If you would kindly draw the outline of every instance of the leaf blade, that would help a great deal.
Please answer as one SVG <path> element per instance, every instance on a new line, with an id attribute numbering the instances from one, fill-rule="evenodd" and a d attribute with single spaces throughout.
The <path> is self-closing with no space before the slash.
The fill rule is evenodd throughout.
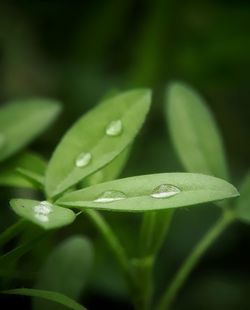
<path id="1" fill-rule="evenodd" d="M 0 292 L 6 294 L 11 294 L 29 296 L 41 298 L 56 302 L 61 304 L 71 309 L 76 310 L 87 310 L 84 307 L 70 298 L 60 293 L 43 290 L 30 289 L 26 288 L 22 288 L 18 289 L 14 289 Z"/>
<path id="2" fill-rule="evenodd" d="M 41 203 L 39 201 L 26 199 L 11 199 L 10 204 L 12 209 L 16 214 L 29 221 L 30 221 L 46 230 L 58 228 L 67 225 L 71 224 L 75 219 L 75 213 L 68 209 L 59 207 L 55 205 L 50 205 L 50 209 L 49 213 L 41 213 L 36 212 L 35 207 Z"/>
<path id="3" fill-rule="evenodd" d="M 36 289 L 40 289 L 62 293 L 75 300 L 78 300 L 83 289 L 86 284 L 93 261 L 93 249 L 92 245 L 88 239 L 78 235 L 69 238 L 58 245 L 50 254 L 42 268 L 39 274 L 38 280 L 35 286 Z M 34 310 L 45 309 L 50 310 L 54 310 L 55 306 L 49 302 L 35 299 L 33 302 L 33 306 Z M 55 309 L 60 309 L 60 306 Z"/>
<path id="4" fill-rule="evenodd" d="M 36 137 L 50 125 L 60 112 L 60 105 L 55 100 L 41 99 L 30 99 L 28 100 L 22 100 L 14 102 L 1 108 L 0 113 L 0 133 L 4 138 L 4 142 L 1 148 L 0 157 L 0 162 L 11 156 L 31 142 Z"/>
<path id="5" fill-rule="evenodd" d="M 172 83 L 166 93 L 166 113 L 171 137 L 178 155 L 183 165 L 188 172 L 203 173 L 213 175 L 225 179 L 229 179 L 229 175 L 226 158 L 220 133 L 213 116 L 211 112 L 206 105 L 204 101 L 194 90 L 182 83 Z"/>
<path id="6" fill-rule="evenodd" d="M 243 221 L 243 222 L 250 223 L 250 172 L 248 172 L 240 187 L 240 193 L 241 195 L 238 200 L 236 204 L 236 213 L 239 219 Z"/>
<path id="7" fill-rule="evenodd" d="M 90 111 L 85 115 L 68 131 L 55 151 L 49 164 L 46 176 L 46 191 L 49 196 L 56 196 L 67 189 L 106 165 L 115 158 L 132 142 L 142 125 L 150 106 L 151 94 L 149 90 L 136 90 L 129 91 L 105 100 L 94 109 Z M 106 128 L 110 122 L 120 119 L 123 125 L 123 130 L 120 136 L 115 137 L 111 137 L 105 134 Z M 88 165 L 82 168 L 75 167 L 75 162 L 78 155 L 84 152 L 91 152 L 92 159 Z"/>
<path id="8" fill-rule="evenodd" d="M 84 189 L 69 193 L 61 197 L 56 203 L 63 206 L 80 208 L 92 208 L 102 210 L 118 211 L 137 212 L 152 211 L 171 208 L 181 207 L 228 198 L 239 196 L 237 189 L 229 183 L 221 179 L 206 175 L 189 173 L 165 173 L 134 177 L 127 178 L 95 185 Z M 153 190 L 162 184 L 170 184 L 175 186 L 180 189 L 180 193 L 166 199 L 157 199 L 150 196 Z M 124 193 L 128 198 L 117 201 L 101 203 L 94 201 L 105 192 L 110 190 Z"/>

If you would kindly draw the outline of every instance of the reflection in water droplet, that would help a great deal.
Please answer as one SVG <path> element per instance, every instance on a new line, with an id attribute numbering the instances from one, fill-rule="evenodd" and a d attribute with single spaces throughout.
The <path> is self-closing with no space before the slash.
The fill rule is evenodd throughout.
<path id="1" fill-rule="evenodd" d="M 94 200 L 94 202 L 98 202 L 103 203 L 117 201 L 122 200 L 126 198 L 127 198 L 125 194 L 123 192 L 111 190 L 110 191 L 106 191 L 101 194 L 98 198 Z"/>
<path id="2" fill-rule="evenodd" d="M 83 167 L 87 166 L 91 160 L 92 159 L 92 155 L 91 154 L 87 152 L 88 153 L 82 153 L 76 158 L 75 165 L 80 168 Z"/>
<path id="3" fill-rule="evenodd" d="M 117 136 L 121 134 L 123 128 L 122 121 L 120 120 L 113 120 L 115 121 L 111 121 L 109 125 L 107 126 L 106 130 L 106 134 L 109 136 Z"/>
<path id="4" fill-rule="evenodd" d="M 39 203 L 39 205 L 34 206 L 34 211 L 36 214 L 37 215 L 46 215 L 46 216 L 50 213 L 52 212 L 52 204 L 50 204 L 50 203 L 46 201 L 43 201 Z"/>
<path id="5" fill-rule="evenodd" d="M 36 212 L 35 217 L 36 219 L 42 222 L 48 222 L 49 220 L 48 216 L 43 214 L 37 213 Z"/>
<path id="6" fill-rule="evenodd" d="M 175 195 L 179 193 L 180 193 L 180 189 L 172 185 L 168 184 L 162 184 L 158 186 L 153 190 L 153 191 L 150 196 L 154 198 L 167 198 Z"/>

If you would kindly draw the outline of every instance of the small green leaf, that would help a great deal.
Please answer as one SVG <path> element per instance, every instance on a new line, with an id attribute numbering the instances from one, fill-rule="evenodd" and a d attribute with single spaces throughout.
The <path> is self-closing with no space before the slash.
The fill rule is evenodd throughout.
<path id="1" fill-rule="evenodd" d="M 59 228 L 59 227 L 71 224 L 75 219 L 75 213 L 69 209 L 63 208 L 56 206 L 44 201 L 44 202 L 26 199 L 11 199 L 10 204 L 15 213 L 29 221 L 34 223 L 47 230 L 52 229 Z"/>
<path id="2" fill-rule="evenodd" d="M 6 161 L 0 165 L 0 185 L 3 186 L 21 187 L 28 188 L 37 188 L 40 186 L 37 182 L 35 183 L 29 178 L 26 177 L 17 172 L 18 169 L 23 169 L 40 176 L 40 177 L 44 176 L 46 165 L 45 161 L 41 157 L 36 154 L 29 152 L 24 152 L 26 153 L 19 154 L 12 158 Z"/>
<path id="3" fill-rule="evenodd" d="M 27 100 L 20 100 L 7 105 L 1 108 L 0 113 L 0 134 L 5 140 L 0 152 L 0 161 L 2 161 L 9 157 L 24 147 L 48 127 L 53 121 L 60 111 L 60 106 L 55 100 L 41 99 L 31 99 Z"/>
<path id="4" fill-rule="evenodd" d="M 217 126 L 212 114 L 201 97 L 189 87 L 181 83 L 172 83 L 169 88 L 166 95 L 167 111 L 168 123 L 172 139 L 176 150 L 182 163 L 187 171 L 192 172 L 203 173 L 216 176 L 224 179 L 228 179 L 229 172 L 228 174 L 227 164 L 220 134 Z"/>
<path id="5" fill-rule="evenodd" d="M 80 119 L 69 131 L 64 137 L 53 155 L 48 167 L 46 178 L 46 191 L 49 196 L 56 196 L 67 189 L 106 165 L 114 159 L 132 142 L 142 125 L 144 121 L 150 105 L 150 90 L 135 90 L 120 94 L 112 98 L 107 99 Z"/>
<path id="6" fill-rule="evenodd" d="M 245 222 L 250 223 L 250 173 L 248 173 L 241 185 L 240 188 L 240 195 L 241 195 L 237 201 L 236 208 L 236 210 L 238 218 Z"/>
<path id="7" fill-rule="evenodd" d="M 44 290 L 40 290 L 24 288 L 19 288 L 21 289 L 14 289 L 0 292 L 3 294 L 10 294 L 19 295 L 30 296 L 49 300 L 63 305 L 71 309 L 76 310 L 88 310 L 82 306 L 81 305 L 70 298 L 60 293 L 49 291 Z"/>
<path id="8" fill-rule="evenodd" d="M 44 185 L 44 176 L 37 173 L 24 168 L 17 168 L 17 172 L 22 175 L 29 180 L 30 180 L 34 183 L 38 184 L 42 189 Z"/>
<path id="9" fill-rule="evenodd" d="M 188 206 L 201 203 L 219 200 L 239 196 L 238 191 L 229 183 L 221 179 L 210 176 L 200 174 L 184 173 L 167 173 L 163 174 L 158 174 L 132 177 L 104 183 L 93 186 L 66 194 L 57 201 L 57 204 L 69 207 L 75 207 L 79 209 L 86 208 L 92 208 L 102 210 L 138 212 L 164 209 Z"/>
<path id="10" fill-rule="evenodd" d="M 51 291 L 62 293 L 75 300 L 78 300 L 87 281 L 93 261 L 93 250 L 92 245 L 89 240 L 81 236 L 73 236 L 64 241 L 54 249 L 46 261 L 39 274 L 40 274 L 36 285 L 36 289 L 44 289 Z M 33 310 L 58 310 L 63 308 L 59 304 L 57 307 L 52 303 L 42 300 L 35 299 L 33 302 Z"/>

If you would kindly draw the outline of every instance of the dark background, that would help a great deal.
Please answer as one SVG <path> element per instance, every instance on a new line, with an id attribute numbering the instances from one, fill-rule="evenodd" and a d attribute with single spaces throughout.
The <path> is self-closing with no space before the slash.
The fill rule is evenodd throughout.
<path id="1" fill-rule="evenodd" d="M 250 2 L 241 0 L 223 0 L 191 1 L 157 0 L 61 1 L 7 1 L 0 0 L 0 104 L 13 99 L 37 96 L 56 98 L 63 103 L 64 111 L 55 124 L 30 147 L 48 158 L 66 129 L 83 113 L 92 107 L 110 91 L 141 87 L 149 87 L 154 90 L 153 107 L 145 125 L 136 142 L 123 176 L 170 171 L 184 171 L 172 147 L 164 119 L 163 106 L 163 94 L 169 81 L 180 80 L 188 83 L 204 95 L 220 127 L 224 139 L 234 182 L 237 186 L 248 170 L 250 153 L 249 134 L 250 106 L 249 72 L 250 68 Z M 250 309 L 250 250 L 250 227 L 239 223 L 232 226 L 209 251 L 192 275 L 176 302 L 174 309 Z M 126 302 L 126 289 L 109 251 L 105 250 L 94 229 L 85 219 L 80 219 L 75 225 L 58 232 L 26 258 L 31 261 L 31 270 L 37 270 L 42 261 L 57 242 L 68 235 L 81 232 L 89 236 L 95 241 L 96 255 L 96 265 L 89 288 L 83 296 L 83 304 L 93 309 L 106 305 L 110 309 L 130 309 Z M 216 218 L 219 211 L 210 205 L 176 212 L 174 223 L 160 257 L 156 270 L 157 292 L 160 292 L 190 249 Z M 125 215 L 107 215 L 121 238 L 132 237 L 138 230 L 138 218 Z M 8 199 L 17 192 L 1 188 L 3 215 L 2 229 L 15 220 L 8 206 Z M 33 285 L 31 280 L 13 280 L 9 285 Z M 14 299 L 6 304 L 18 302 L 28 302 L 26 297 Z"/>

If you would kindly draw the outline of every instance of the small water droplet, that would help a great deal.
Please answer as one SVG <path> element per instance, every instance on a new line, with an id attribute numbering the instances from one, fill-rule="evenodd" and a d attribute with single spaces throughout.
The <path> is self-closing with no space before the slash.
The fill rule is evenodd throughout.
<path id="1" fill-rule="evenodd" d="M 106 134 L 109 136 L 117 136 L 121 134 L 123 128 L 122 121 L 120 120 L 115 120 L 110 122 L 106 129 Z"/>
<path id="2" fill-rule="evenodd" d="M 87 166 L 90 162 L 92 158 L 92 157 L 91 153 L 83 153 L 85 152 L 82 153 L 76 158 L 75 165 L 80 168 L 83 167 Z"/>
<path id="3" fill-rule="evenodd" d="M 43 201 L 39 203 L 39 205 L 34 206 L 34 211 L 36 214 L 37 215 L 46 215 L 46 216 L 50 213 L 52 212 L 52 204 L 50 204 L 50 203 L 46 201 Z"/>
<path id="4" fill-rule="evenodd" d="M 126 197 L 126 196 L 123 192 L 119 191 L 109 190 L 111 191 L 106 191 L 104 192 L 96 199 L 93 201 L 96 202 L 105 203 L 110 202 L 122 200 L 128 197 Z"/>
<path id="5" fill-rule="evenodd" d="M 179 193 L 180 193 L 180 189 L 172 185 L 168 184 L 162 184 L 158 186 L 153 190 L 153 191 L 150 196 L 153 198 L 167 198 L 175 195 Z"/>
<path id="6" fill-rule="evenodd" d="M 48 216 L 44 214 L 36 213 L 35 216 L 35 218 L 42 222 L 48 222 L 49 220 Z"/>

